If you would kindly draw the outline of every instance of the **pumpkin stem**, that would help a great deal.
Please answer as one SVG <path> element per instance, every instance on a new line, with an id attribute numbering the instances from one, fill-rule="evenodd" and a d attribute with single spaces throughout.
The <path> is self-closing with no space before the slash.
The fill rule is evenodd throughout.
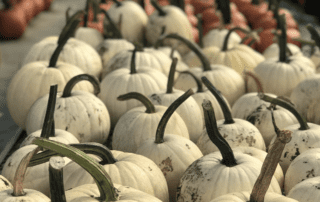
<path id="1" fill-rule="evenodd" d="M 311 35 L 311 38 L 314 40 L 316 45 L 320 48 L 320 37 L 318 33 L 317 32 L 314 27 L 312 27 L 309 23 L 306 27 L 308 31 Z"/>
<path id="2" fill-rule="evenodd" d="M 167 89 L 166 93 L 168 94 L 173 93 L 174 78 L 175 70 L 176 72 L 176 67 L 178 59 L 177 58 L 173 58 L 172 61 L 169 74 L 168 78 Z"/>
<path id="3" fill-rule="evenodd" d="M 100 9 L 100 13 L 101 11 L 105 16 L 105 17 L 108 21 L 109 22 L 106 26 L 104 22 L 105 38 L 112 38 L 121 39 L 123 38 L 121 33 L 117 26 L 111 18 L 107 11 L 103 9 Z"/>
<path id="4" fill-rule="evenodd" d="M 223 23 L 224 25 L 229 24 L 230 24 L 231 20 L 230 3 L 230 1 L 228 0 L 216 0 L 217 5 L 217 9 L 221 11 L 223 19 Z"/>
<path id="5" fill-rule="evenodd" d="M 214 95 L 220 106 L 223 112 L 224 116 L 225 119 L 224 124 L 232 124 L 236 122 L 234 121 L 230 110 L 226 102 L 222 96 L 220 91 L 217 90 L 207 78 L 203 76 L 204 77 L 201 77 L 202 82 L 203 82 L 210 92 Z"/>
<path id="6" fill-rule="evenodd" d="M 116 5 L 118 7 L 122 6 L 122 3 L 117 0 L 112 0 Z"/>
<path id="7" fill-rule="evenodd" d="M 193 89 L 190 89 L 187 91 L 172 103 L 167 109 L 163 115 L 158 125 L 156 132 L 155 142 L 156 144 L 160 144 L 164 142 L 164 134 L 167 123 L 172 115 L 179 106 L 187 99 L 192 95 L 195 93 L 191 90 Z"/>
<path id="8" fill-rule="evenodd" d="M 167 38 L 171 38 L 176 39 L 183 42 L 186 45 L 197 55 L 200 60 L 202 64 L 203 71 L 210 71 L 211 69 L 209 60 L 202 51 L 200 47 L 195 43 L 177 34 L 173 33 L 169 34 L 168 34 L 160 36 L 155 45 L 156 47 L 160 44 Z"/>
<path id="9" fill-rule="evenodd" d="M 76 76 L 75 76 L 68 81 L 63 91 L 63 93 L 61 97 L 66 98 L 71 96 L 71 92 L 73 89 L 73 88 L 78 82 L 83 81 L 85 80 L 90 82 L 94 87 L 94 94 L 96 95 L 100 93 L 100 89 L 99 80 L 93 76 L 88 74 L 81 74 Z"/>
<path id="10" fill-rule="evenodd" d="M 86 143 L 70 144 L 70 146 L 74 147 L 84 152 L 89 154 L 93 154 L 100 157 L 103 160 L 99 162 L 102 165 L 108 164 L 112 164 L 118 161 L 112 154 L 109 149 L 105 146 L 99 143 L 92 142 L 88 142 Z M 59 155 L 59 153 L 49 150 L 47 150 L 35 155 L 32 159 L 28 167 L 32 167 L 47 162 L 52 156 Z"/>
<path id="11" fill-rule="evenodd" d="M 197 93 L 204 92 L 203 86 L 201 80 L 195 76 L 192 72 L 188 71 L 181 71 L 183 72 L 178 72 L 183 74 L 186 73 L 184 74 L 189 74 L 195 81 L 197 85 L 197 91 L 196 91 Z"/>
<path id="12" fill-rule="evenodd" d="M 2 0 L 2 1 L 4 5 L 5 9 L 10 9 L 11 8 L 11 4 L 10 4 L 9 0 Z"/>
<path id="13" fill-rule="evenodd" d="M 92 0 L 87 0 L 86 3 L 84 16 L 83 21 L 83 27 L 87 27 L 88 23 L 88 15 L 90 11 L 90 1 Z"/>
<path id="14" fill-rule="evenodd" d="M 94 13 L 93 18 L 93 22 L 97 22 L 95 23 L 99 22 L 98 18 L 97 16 L 100 11 L 99 2 L 98 4 L 97 0 L 90 0 L 91 2 L 91 3 L 93 10 L 93 15 Z"/>
<path id="15" fill-rule="evenodd" d="M 281 156 L 286 143 L 290 142 L 291 138 L 292 132 L 287 130 L 279 130 L 275 123 L 273 112 L 271 108 L 272 122 L 273 124 L 277 135 L 276 139 L 268 153 L 264 161 L 262 166 L 261 171 L 254 185 L 252 192 L 250 196 L 250 202 L 263 202 L 264 200 L 265 195 L 268 189 L 276 168 Z"/>
<path id="16" fill-rule="evenodd" d="M 152 0 L 150 1 L 153 7 L 158 11 L 160 17 L 161 16 L 166 16 L 167 14 L 161 7 L 157 2 L 158 1 Z"/>
<path id="17" fill-rule="evenodd" d="M 254 5 L 259 5 L 260 4 L 260 0 L 252 0 L 251 4 L 252 3 Z"/>
<path id="18" fill-rule="evenodd" d="M 203 48 L 204 47 L 203 38 L 203 28 L 202 24 L 203 22 L 202 18 L 202 14 L 200 13 L 196 15 L 198 21 L 197 26 L 199 33 L 199 44 L 200 48 Z"/>
<path id="19" fill-rule="evenodd" d="M 51 201 L 54 202 L 66 202 L 65 189 L 64 190 L 63 175 L 63 167 L 66 165 L 64 160 L 63 158 L 58 156 L 53 156 L 55 157 L 51 157 L 49 161 L 49 175 L 50 189 Z"/>
<path id="20" fill-rule="evenodd" d="M 74 31 L 75 31 L 80 21 L 79 17 L 85 12 L 83 11 L 78 11 L 73 15 L 63 29 L 60 35 L 57 44 L 58 42 L 58 46 L 57 47 L 50 58 L 49 67 L 55 67 L 59 56 L 64 46 L 67 42 L 70 37 L 74 35 Z"/>
<path id="21" fill-rule="evenodd" d="M 134 49 L 132 52 L 132 54 L 130 66 L 130 74 L 134 74 L 137 73 L 136 68 L 135 60 L 136 56 L 136 52 L 138 51 L 138 47 L 136 45 Z"/>
<path id="22" fill-rule="evenodd" d="M 250 31 L 242 28 L 240 27 L 235 27 L 231 29 L 230 29 L 227 34 L 224 40 L 223 46 L 221 50 L 222 51 L 227 51 L 228 49 L 228 45 L 229 39 L 232 33 L 232 32 L 236 31 L 240 31 L 245 33 L 246 34 L 250 34 Z"/>
<path id="23" fill-rule="evenodd" d="M 146 113 L 154 113 L 156 112 L 154 104 L 153 104 L 149 98 L 142 94 L 137 92 L 129 92 L 131 93 L 124 94 L 117 97 L 117 100 L 123 101 L 131 99 L 135 99 L 141 102 L 146 108 L 145 114 Z"/>
<path id="24" fill-rule="evenodd" d="M 53 133 L 53 137 L 54 135 L 54 115 L 56 100 L 57 95 L 57 91 L 58 85 L 51 85 L 50 88 L 48 102 L 45 117 L 40 137 L 41 137 L 48 139 Z"/>
<path id="25" fill-rule="evenodd" d="M 285 16 L 284 14 L 279 17 L 279 21 L 278 23 L 280 26 L 281 31 L 281 35 L 279 37 L 279 61 L 282 62 L 288 62 L 286 54 L 287 44 L 287 40 L 286 25 L 286 21 Z"/>
<path id="26" fill-rule="evenodd" d="M 224 138 L 223 138 L 218 129 L 216 120 L 214 110 L 210 101 L 206 99 L 204 99 L 202 105 L 204 113 L 206 129 L 209 137 L 212 142 L 217 146 L 221 154 L 223 159 L 223 160 L 220 162 L 228 167 L 232 167 L 237 165 L 233 152 L 230 146 Z"/>
<path id="27" fill-rule="evenodd" d="M 182 11 L 185 11 L 185 4 L 184 0 L 170 0 L 170 5 L 173 5 L 180 8 Z"/>
<path id="28" fill-rule="evenodd" d="M 13 191 L 12 195 L 15 196 L 22 196 L 26 195 L 24 191 L 23 190 L 23 183 L 26 171 L 29 163 L 34 154 L 35 154 L 40 151 L 40 147 L 38 147 L 36 148 L 30 152 L 24 157 L 23 158 L 19 164 L 17 169 L 15 173 L 14 179 L 12 184 L 13 186 Z"/>
<path id="29" fill-rule="evenodd" d="M 260 99 L 261 99 L 267 102 L 271 102 L 272 103 L 280 106 L 288 110 L 295 116 L 298 121 L 300 125 L 299 131 L 300 130 L 306 130 L 310 129 L 310 128 L 307 123 L 307 122 L 298 112 L 294 107 L 292 104 L 290 104 L 282 99 L 277 98 L 273 98 L 264 94 L 260 94 Z"/>
<path id="30" fill-rule="evenodd" d="M 243 71 L 245 83 L 246 92 L 245 90 L 246 94 L 248 91 L 248 77 L 249 77 L 253 78 L 255 82 L 258 89 L 258 93 L 264 93 L 263 88 L 263 87 L 259 78 L 258 77 L 254 72 L 245 70 Z"/>
<path id="31" fill-rule="evenodd" d="M 97 184 L 100 194 L 100 196 L 96 199 L 100 201 L 115 201 L 119 198 L 117 193 L 110 177 L 102 166 L 98 163 L 91 157 L 86 154 L 80 150 L 65 144 L 50 140 L 48 140 L 41 138 L 37 137 L 33 140 L 33 144 L 40 146 L 58 153 L 59 154 L 65 156 L 69 158 L 86 170 L 95 180 Z"/>
<path id="32" fill-rule="evenodd" d="M 71 7 L 68 7 L 65 13 L 66 21 L 66 25 L 70 19 L 70 14 L 69 13 L 71 9 Z"/>

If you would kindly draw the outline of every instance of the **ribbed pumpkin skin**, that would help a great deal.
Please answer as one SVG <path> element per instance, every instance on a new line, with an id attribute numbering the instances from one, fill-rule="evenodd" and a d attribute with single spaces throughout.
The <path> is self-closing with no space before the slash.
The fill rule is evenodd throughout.
<path id="1" fill-rule="evenodd" d="M 102 69 L 102 64 L 101 59 L 99 55 L 95 49 L 86 43 L 74 38 L 70 38 L 65 45 L 59 56 L 58 61 L 60 61 L 75 65 L 81 69 L 86 73 L 99 77 Z M 50 36 L 35 44 L 31 48 L 27 54 L 23 61 L 23 65 L 31 62 L 38 61 L 49 61 L 52 54 L 57 47 L 57 43 L 58 37 L 56 36 Z"/>
<path id="2" fill-rule="evenodd" d="M 217 121 L 218 129 L 221 134 L 232 148 L 240 146 L 254 147 L 261 150 L 266 151 L 266 148 L 264 140 L 260 132 L 254 125 L 247 121 L 240 119 L 234 119 L 235 123 L 231 124 L 224 124 L 224 119 Z M 200 149 L 204 155 L 206 155 L 212 152 L 218 151 L 218 148 L 211 141 L 205 128 L 202 133 L 197 142 L 197 145 Z"/>
<path id="3" fill-rule="evenodd" d="M 177 201 L 192 202 L 206 202 L 228 193 L 240 191 L 251 191 L 256 180 L 260 173 L 262 165 L 261 161 L 251 156 L 242 153 L 234 152 L 235 159 L 238 165 L 231 167 L 227 167 L 220 163 L 222 159 L 220 152 L 214 152 L 202 157 L 191 164 L 182 177 L 177 192 Z M 273 177 L 268 191 L 269 191 L 281 194 L 281 190 L 277 180 Z"/>
<path id="4" fill-rule="evenodd" d="M 107 75 L 102 81 L 100 85 L 101 87 L 101 92 L 99 98 L 103 101 L 107 108 L 109 112 L 111 120 L 111 126 L 114 127 L 119 118 L 126 112 L 131 109 L 138 106 L 142 105 L 140 101 L 135 100 L 123 101 L 118 101 L 117 98 L 119 96 L 131 92 L 138 92 L 146 96 L 152 93 L 166 88 L 167 81 L 167 77 L 159 71 L 155 70 L 142 68 L 137 70 L 137 73 L 133 74 L 130 74 L 130 70 L 126 68 L 120 68 Z"/>
<path id="5" fill-rule="evenodd" d="M 123 115 L 118 121 L 113 131 L 112 148 L 116 150 L 135 153 L 141 144 L 145 141 L 150 138 L 154 138 L 156 133 L 157 128 L 160 120 L 168 107 L 162 106 L 155 106 L 156 112 L 154 113 L 145 113 L 146 107 L 137 107 L 130 110 Z M 181 117 L 177 112 L 174 112 L 167 123 L 165 133 L 179 135 L 185 138 L 189 139 L 189 134 L 188 129 L 185 123 Z"/>
<path id="6" fill-rule="evenodd" d="M 116 201 L 129 202 L 162 202 L 159 199 L 151 195 L 131 187 L 119 185 L 120 184 L 114 184 L 114 186 L 117 190 L 118 195 L 119 193 L 119 199 Z M 96 185 L 97 184 L 85 184 L 70 190 L 66 191 L 66 200 L 69 202 L 82 202 L 86 199 L 86 202 L 96 202 L 98 201 L 91 196 L 97 197 L 101 196 L 100 195 L 99 191 Z"/>
<path id="7" fill-rule="evenodd" d="M 187 139 L 177 135 L 170 133 L 165 133 L 164 138 L 164 142 L 155 146 L 155 138 L 151 138 L 145 141 L 138 149 L 136 153 L 147 157 L 157 164 L 163 173 L 167 181 L 168 186 L 170 199 L 171 202 L 175 201 L 177 188 L 179 184 L 181 178 L 183 174 L 188 167 L 192 163 L 203 156 L 201 152 L 197 146 L 191 141 Z"/>
<path id="8" fill-rule="evenodd" d="M 24 189 L 24 191 L 26 194 L 26 195 L 18 197 L 16 197 L 12 196 L 13 189 L 9 189 L 0 192 L 0 201 L 7 202 L 20 202 L 24 201 L 31 202 L 51 202 L 51 199 L 46 196 L 40 192 L 30 189 Z"/>
<path id="9" fill-rule="evenodd" d="M 203 69 L 199 67 L 190 68 L 189 71 L 193 73 L 197 78 L 201 79 L 202 76 L 205 76 L 225 97 L 228 101 L 231 107 L 235 101 L 245 93 L 245 85 L 243 77 L 238 73 L 234 70 L 226 66 L 222 65 L 211 65 L 212 71 L 203 71 Z M 186 74 L 180 74 L 176 81 L 175 80 L 174 88 L 181 90 L 186 91 L 190 88 L 196 87 L 196 83 L 190 75 Z"/>
<path id="10" fill-rule="evenodd" d="M 279 62 L 279 58 L 271 58 L 261 63 L 253 69 L 258 76 L 262 84 L 265 93 L 272 93 L 279 96 L 286 96 L 290 97 L 290 95 L 295 87 L 302 81 L 308 77 L 315 74 L 315 68 L 308 58 L 303 57 L 299 56 L 292 56 L 288 58 L 290 61 L 289 63 Z M 249 78 L 248 81 L 248 90 L 251 92 L 256 90 L 256 86 L 253 82 L 253 80 Z"/>
<path id="11" fill-rule="evenodd" d="M 55 117 L 55 128 L 65 130 L 73 134 L 78 139 L 80 143 L 87 142 L 94 142 L 103 143 L 107 140 L 111 126 L 110 116 L 108 110 L 102 101 L 93 94 L 82 91 L 72 91 L 70 97 L 62 98 L 62 93 L 58 93 L 55 108 L 54 119 Z M 49 96 L 48 94 L 34 103 L 29 112 L 27 119 L 27 135 L 41 128 L 45 117 L 47 101 Z"/>
<path id="12" fill-rule="evenodd" d="M 83 74 L 83 71 L 77 67 L 73 65 L 61 62 L 57 62 L 56 68 L 48 68 L 48 62 L 44 61 L 39 61 L 37 62 L 29 63 L 22 67 L 13 77 L 9 85 L 7 92 L 7 102 L 9 111 L 11 116 L 17 125 L 23 129 L 26 129 L 26 120 L 28 112 L 34 102 L 39 98 L 49 93 L 50 86 L 57 84 L 58 86 L 58 91 L 62 91 L 68 81 L 73 77 L 80 74 Z M 88 82 L 81 82 L 74 87 L 75 90 L 82 90 L 90 92 L 93 92 L 93 86 Z"/>
<path id="13" fill-rule="evenodd" d="M 284 190 L 286 194 L 290 193 L 291 191 L 297 184 L 310 178 L 319 177 L 320 175 L 320 164 L 319 160 L 320 156 L 320 148 L 313 148 L 315 149 L 310 149 L 304 152 L 294 159 L 288 168 L 286 173 Z"/>
<path id="14" fill-rule="evenodd" d="M 246 202 L 250 200 L 250 192 L 246 191 L 247 192 L 236 192 L 224 195 L 219 197 L 215 199 L 210 201 L 211 202 Z M 267 192 L 264 199 L 265 202 L 298 202 L 297 200 L 281 195 L 282 194 Z"/>
<path id="15" fill-rule="evenodd" d="M 169 202 L 169 198 L 168 187 L 164 176 L 161 171 L 155 163 L 149 159 L 141 155 L 113 150 L 112 149 L 112 153 L 118 161 L 116 163 L 103 165 L 104 168 L 111 178 L 112 182 L 118 184 L 125 186 L 129 186 L 136 189 L 143 191 L 156 197 L 165 202 Z M 77 163 L 72 162 L 64 167 L 64 180 L 65 190 L 79 186 L 84 184 L 88 184 L 95 183 L 94 179 L 81 167 Z M 92 155 L 96 160 L 100 159 L 97 157 Z"/>

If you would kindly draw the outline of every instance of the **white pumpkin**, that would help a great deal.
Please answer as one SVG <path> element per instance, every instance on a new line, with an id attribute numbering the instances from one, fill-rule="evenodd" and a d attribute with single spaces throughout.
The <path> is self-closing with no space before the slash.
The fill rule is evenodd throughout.
<path id="1" fill-rule="evenodd" d="M 103 42 L 104 39 L 102 34 L 96 29 L 88 27 L 79 27 L 76 31 L 74 37 L 74 38 L 82 41 L 85 42 L 90 45 L 95 49 L 96 49 L 99 44 Z"/>
<path id="2" fill-rule="evenodd" d="M 274 57 L 278 57 L 279 55 L 279 44 L 277 43 L 273 43 L 264 50 L 263 55 L 266 59 L 272 58 Z M 287 47 L 290 51 L 292 55 L 304 56 L 299 46 L 296 45 L 291 43 L 287 43 Z"/>
<path id="3" fill-rule="evenodd" d="M 207 34 L 203 36 L 203 43 L 204 47 L 216 46 L 217 47 L 222 48 L 223 46 L 223 42 L 225 38 L 229 31 L 228 29 L 211 29 Z M 231 49 L 235 45 L 240 43 L 241 42 L 241 38 L 236 32 L 232 32 L 229 39 L 228 45 L 228 49 Z"/>
<path id="4" fill-rule="evenodd" d="M 315 177 L 308 179 L 307 179 L 299 183 L 292 188 L 287 195 L 287 197 L 294 199 L 300 202 L 315 202 L 319 201 L 320 194 L 319 190 L 320 184 L 320 177 L 318 176 L 319 177 Z"/>

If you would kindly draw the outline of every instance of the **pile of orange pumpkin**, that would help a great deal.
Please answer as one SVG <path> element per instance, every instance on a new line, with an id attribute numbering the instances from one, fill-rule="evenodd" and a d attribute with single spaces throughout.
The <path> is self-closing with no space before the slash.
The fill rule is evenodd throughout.
<path id="1" fill-rule="evenodd" d="M 277 40 L 260 53 L 250 46 L 259 41 L 258 32 L 239 26 L 224 26 L 228 20 L 218 11 L 219 28 L 210 30 L 196 42 L 192 22 L 180 7 L 150 0 L 151 5 L 155 10 L 148 15 L 140 5 L 133 1 L 112 1 L 106 10 L 102 9 L 106 4 L 88 0 L 85 8 L 68 15 L 66 23 L 59 36 L 50 36 L 33 45 L 23 60 L 22 66 L 13 77 L 7 91 L 7 103 L 10 114 L 15 123 L 25 131 L 27 136 L 17 149 L 4 163 L 0 178 L 0 201 L 21 199 L 52 202 L 87 201 L 114 201 L 121 200 L 166 202 L 187 201 L 208 202 L 231 201 L 289 201 L 318 201 L 320 174 L 318 170 L 318 154 L 320 146 L 320 118 L 319 114 L 320 58 L 318 48 L 308 57 L 303 54 L 299 46 L 288 42 L 288 20 L 285 14 L 277 13 Z M 309 24 L 307 28 L 312 37 L 311 45 L 320 47 L 320 34 Z M 198 7 L 192 13 L 204 13 L 207 9 Z M 175 5 L 192 5 L 192 2 L 177 1 Z M 93 27 L 101 22 L 101 31 Z M 207 21 L 202 15 L 199 21 Z M 227 6 L 220 2 L 219 7 Z"/>
<path id="2" fill-rule="evenodd" d="M 7 40 L 16 39 L 22 36 L 30 20 L 31 20 L 37 15 L 44 10 L 48 10 L 51 4 L 52 0 L 2 0 L 4 7 L 0 11 L 0 39 Z"/>

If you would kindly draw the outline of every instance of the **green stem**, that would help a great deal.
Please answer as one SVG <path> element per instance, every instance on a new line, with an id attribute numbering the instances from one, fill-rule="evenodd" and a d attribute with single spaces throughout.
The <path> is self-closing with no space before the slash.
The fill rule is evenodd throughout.
<path id="1" fill-rule="evenodd" d="M 97 0 L 90 0 L 91 2 L 91 3 L 93 10 L 93 22 L 97 22 L 95 23 L 99 22 L 98 19 L 98 17 L 97 16 L 100 10 L 99 3 L 98 4 Z"/>
<path id="2" fill-rule="evenodd" d="M 58 156 L 53 156 L 55 157 L 51 157 L 49 161 L 49 176 L 50 188 L 51 202 L 66 202 L 65 189 L 64 190 L 63 175 L 63 167 L 66 165 L 64 160 L 63 158 Z"/>
<path id="3" fill-rule="evenodd" d="M 185 4 L 184 0 L 170 0 L 170 5 L 173 5 L 180 8 L 182 11 L 185 11 Z"/>
<path id="4" fill-rule="evenodd" d="M 81 81 L 88 81 L 93 85 L 94 89 L 94 94 L 96 95 L 100 93 L 100 87 L 99 80 L 93 76 L 88 74 L 81 74 L 76 76 L 75 76 L 68 81 L 63 91 L 63 93 L 61 97 L 66 98 L 71 96 L 71 92 L 76 84 Z"/>
<path id="5" fill-rule="evenodd" d="M 231 17 L 230 4 L 229 0 L 216 0 L 217 6 L 218 4 L 217 9 L 219 9 L 221 11 L 223 19 L 225 25 L 231 23 Z"/>
<path id="6" fill-rule="evenodd" d="M 136 68 L 135 60 L 136 54 L 137 50 L 138 52 L 138 48 L 136 45 L 135 48 L 132 52 L 130 67 L 130 74 L 134 74 L 137 73 Z"/>
<path id="7" fill-rule="evenodd" d="M 202 82 L 203 82 L 210 92 L 214 95 L 220 106 L 223 112 L 224 116 L 225 119 L 224 124 L 232 124 L 236 122 L 234 121 L 230 110 L 226 102 L 219 91 L 217 90 L 207 78 L 203 76 L 204 77 L 201 77 Z"/>
<path id="8" fill-rule="evenodd" d="M 260 4 L 260 0 L 252 0 L 252 4 L 255 5 L 259 5 Z"/>
<path id="9" fill-rule="evenodd" d="M 54 128 L 51 127 L 54 126 L 54 114 L 56 101 L 58 85 L 51 85 L 50 88 L 48 102 L 46 112 L 40 137 L 46 138 L 48 139 L 53 133 L 54 135 Z"/>
<path id="10" fill-rule="evenodd" d="M 208 135 L 210 139 L 218 148 L 221 154 L 223 159 L 222 158 L 221 164 L 225 165 L 228 167 L 232 167 L 237 165 L 237 163 L 232 150 L 230 146 L 227 142 L 221 135 L 218 129 L 216 120 L 214 110 L 210 101 L 205 99 L 204 98 L 202 105 L 204 113 L 206 128 Z"/>
<path id="11" fill-rule="evenodd" d="M 164 142 L 164 134 L 167 123 L 172 115 L 179 106 L 187 99 L 192 95 L 195 93 L 191 90 L 193 89 L 190 89 L 187 91 L 172 103 L 167 109 L 163 115 L 158 125 L 156 132 L 155 142 L 156 144 L 160 144 Z"/>
<path id="12" fill-rule="evenodd" d="M 307 122 L 298 112 L 294 107 L 293 105 L 281 99 L 277 98 L 273 98 L 264 94 L 260 94 L 260 99 L 261 99 L 267 102 L 271 102 L 271 103 L 282 107 L 288 110 L 295 116 L 298 121 L 300 125 L 299 131 L 300 130 L 306 130 L 310 129 L 310 128 L 307 123 Z"/>
<path id="13" fill-rule="evenodd" d="M 137 92 L 129 92 L 131 93 L 124 94 L 117 97 L 117 100 L 123 101 L 131 99 L 135 99 L 141 102 L 146 108 L 145 114 L 146 113 L 154 113 L 156 112 L 154 104 L 153 104 L 149 98 L 142 94 Z"/>
<path id="14" fill-rule="evenodd" d="M 150 1 L 153 7 L 158 11 L 160 17 L 161 16 L 166 16 L 167 14 L 155 0 L 152 0 Z"/>
<path id="15" fill-rule="evenodd" d="M 40 151 L 40 147 L 37 147 L 26 155 L 20 162 L 16 171 L 15 170 L 15 174 L 14 179 L 12 184 L 13 186 L 13 191 L 12 195 L 17 197 L 26 195 L 26 194 L 23 190 L 23 183 L 26 171 L 27 171 L 28 165 L 33 155 Z"/>
<path id="16" fill-rule="evenodd" d="M 279 20 L 280 20 L 279 16 L 280 18 L 279 13 L 279 6 L 280 0 L 274 0 L 273 7 L 272 12 L 273 10 L 274 18 L 275 18 L 277 22 L 277 26 L 276 29 L 281 29 L 280 23 Z"/>
<path id="17" fill-rule="evenodd" d="M 175 70 L 176 72 L 176 67 L 178 60 L 177 58 L 173 58 L 172 61 L 169 74 L 168 78 L 167 89 L 166 93 L 168 94 L 173 93 L 174 78 Z"/>
<path id="18" fill-rule="evenodd" d="M 50 58 L 49 67 L 53 68 L 56 67 L 56 64 L 59 56 L 64 46 L 67 42 L 70 37 L 73 36 L 76 29 L 80 21 L 79 17 L 85 12 L 81 11 L 78 11 L 72 16 L 66 25 L 63 29 L 60 35 L 57 44 L 58 42 L 58 46 L 57 47 Z"/>
<path id="19" fill-rule="evenodd" d="M 310 34 L 311 34 L 311 38 L 314 40 L 316 45 L 320 48 L 320 37 L 318 33 L 317 32 L 314 27 L 312 27 L 309 23 L 306 27 Z"/>
<path id="20" fill-rule="evenodd" d="M 109 164 L 113 164 L 117 162 L 118 160 L 114 157 L 109 149 L 105 146 L 99 143 L 92 142 L 88 142 L 86 143 L 70 144 L 70 146 L 71 146 L 82 151 L 86 153 L 91 154 L 98 156 L 103 160 L 99 162 L 102 165 Z M 49 161 L 50 157 L 54 156 L 59 155 L 59 152 L 48 150 L 47 150 L 35 155 L 32 159 L 29 165 L 29 167 L 31 167 L 45 163 Z"/>
<path id="21" fill-rule="evenodd" d="M 272 122 L 274 126 L 276 134 L 277 134 L 276 139 L 266 157 L 263 163 L 260 174 L 259 174 L 258 178 L 255 183 L 250 196 L 250 201 L 248 202 L 263 202 L 264 200 L 265 195 L 270 185 L 273 176 L 286 144 L 291 140 L 292 131 L 283 130 L 279 130 L 276 125 L 274 119 L 273 110 L 271 110 L 272 118 Z"/>
<path id="22" fill-rule="evenodd" d="M 90 1 L 92 0 L 87 0 L 86 3 L 85 11 L 83 21 L 84 25 L 83 23 L 83 27 L 87 27 L 88 21 L 88 16 L 89 12 L 90 8 L 89 10 L 90 6 Z"/>
<path id="23" fill-rule="evenodd" d="M 122 6 L 122 3 L 116 0 L 112 0 L 116 5 L 118 7 Z"/>
<path id="24" fill-rule="evenodd" d="M 65 13 L 66 20 L 66 24 L 69 22 L 70 18 L 71 18 L 69 13 L 71 9 L 71 7 L 68 7 Z"/>
<path id="25" fill-rule="evenodd" d="M 250 31 L 247 30 L 240 27 L 235 27 L 231 29 L 230 29 L 226 36 L 224 40 L 223 46 L 221 50 L 222 51 L 226 51 L 228 50 L 228 46 L 230 35 L 231 37 L 232 32 L 236 31 L 240 31 L 246 34 L 250 34 Z"/>
<path id="26" fill-rule="evenodd" d="M 195 81 L 197 85 L 197 91 L 196 91 L 197 93 L 202 92 L 204 92 L 203 86 L 201 80 L 196 77 L 192 72 L 188 71 L 183 71 L 179 73 L 185 74 L 189 74 Z"/>
<path id="27" fill-rule="evenodd" d="M 202 64 L 203 71 L 211 71 L 210 61 L 209 60 L 202 51 L 200 47 L 195 43 L 177 34 L 173 33 L 169 34 L 168 34 L 160 36 L 155 45 L 155 47 L 159 47 L 159 46 L 163 41 L 164 40 L 168 38 L 176 39 L 182 42 L 190 48 L 198 57 Z"/>
<path id="28" fill-rule="evenodd" d="M 203 38 L 203 27 L 202 22 L 203 24 L 202 18 L 202 14 L 200 13 L 196 15 L 198 21 L 197 26 L 199 33 L 199 45 L 202 49 L 204 47 Z"/>
<path id="29" fill-rule="evenodd" d="M 278 24 L 280 25 L 281 33 L 280 37 L 279 38 L 279 61 L 282 62 L 288 62 L 287 59 L 286 51 L 287 47 L 287 38 L 286 27 L 285 14 L 284 14 L 279 17 L 279 21 Z"/>
<path id="30" fill-rule="evenodd" d="M 5 7 L 5 9 L 10 9 L 11 8 L 11 4 L 10 4 L 9 0 L 2 0 L 3 3 Z"/>
<path id="31" fill-rule="evenodd" d="M 102 166 L 98 163 L 91 157 L 87 155 L 82 151 L 68 145 L 54 141 L 48 140 L 41 138 L 37 137 L 33 140 L 33 144 L 37 145 L 56 152 L 62 155 L 67 157 L 72 160 L 86 170 L 94 179 L 99 189 L 100 195 L 97 200 L 108 202 L 106 201 L 115 201 L 118 199 L 118 195 L 116 192 L 110 177 Z"/>
<path id="32" fill-rule="evenodd" d="M 100 13 L 101 11 L 105 16 L 105 17 L 108 21 L 109 22 L 107 26 L 106 24 L 106 29 L 109 33 L 105 34 L 108 36 L 105 38 L 114 38 L 121 39 L 123 38 L 121 33 L 117 26 L 111 18 L 106 10 L 102 9 L 100 9 Z"/>

